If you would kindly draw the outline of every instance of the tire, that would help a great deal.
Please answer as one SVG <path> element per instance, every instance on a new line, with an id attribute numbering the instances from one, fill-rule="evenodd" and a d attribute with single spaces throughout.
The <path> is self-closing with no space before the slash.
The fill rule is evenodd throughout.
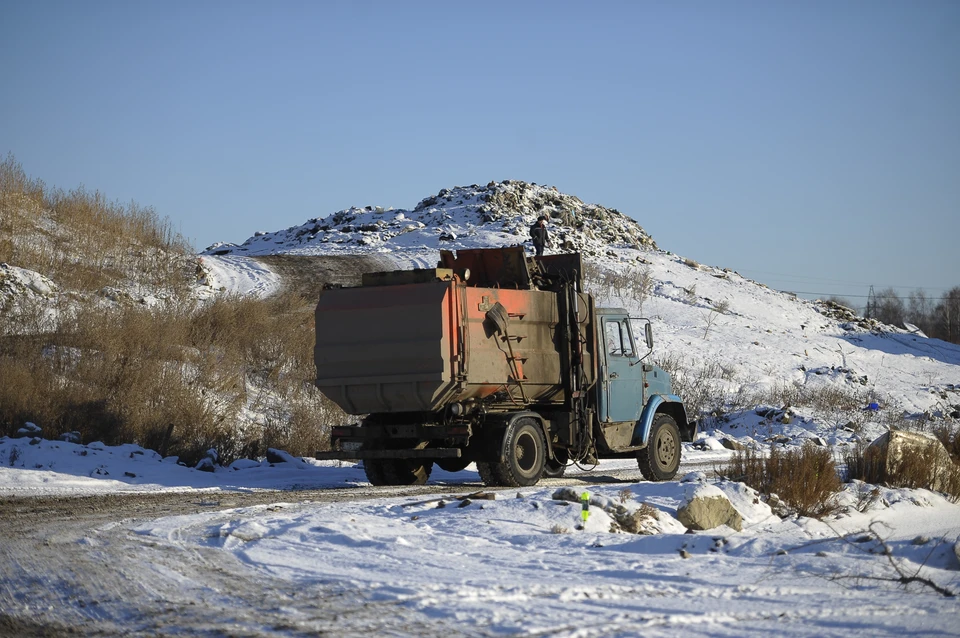
<path id="1" fill-rule="evenodd" d="M 561 478 L 564 474 L 569 456 L 566 450 L 555 450 L 556 459 L 549 459 L 546 461 L 543 473 L 543 477 L 548 478 Z"/>
<path id="2" fill-rule="evenodd" d="M 514 421 L 506 430 L 503 441 L 505 450 L 504 461 L 492 463 L 478 463 L 478 470 L 485 484 L 491 486 L 521 487 L 535 485 L 543 475 L 546 462 L 546 442 L 542 428 L 532 419 L 525 418 Z"/>
<path id="3" fill-rule="evenodd" d="M 494 466 L 499 464 L 478 461 L 476 465 L 478 470 L 479 475 L 484 485 L 490 487 L 496 487 L 503 486 L 499 473 L 495 471 Z"/>
<path id="4" fill-rule="evenodd" d="M 381 486 L 387 484 L 384 477 L 382 461 L 369 459 L 363 459 L 363 468 L 368 481 L 375 486 Z"/>
<path id="5" fill-rule="evenodd" d="M 458 458 L 443 458 L 436 461 L 436 465 L 442 470 L 449 472 L 458 472 L 464 470 L 469 465 L 471 461 L 462 457 Z"/>
<path id="6" fill-rule="evenodd" d="M 364 464 L 365 474 L 372 485 L 378 486 L 383 485 L 420 485 L 425 484 L 431 473 L 433 464 L 431 461 L 427 461 L 408 459 L 365 459 Z"/>
<path id="7" fill-rule="evenodd" d="M 673 479 L 676 475 L 679 468 L 681 456 L 681 440 L 678 426 L 672 417 L 663 413 L 655 415 L 652 426 L 647 447 L 638 451 L 637 455 L 638 465 L 643 477 L 649 481 L 665 481 Z"/>

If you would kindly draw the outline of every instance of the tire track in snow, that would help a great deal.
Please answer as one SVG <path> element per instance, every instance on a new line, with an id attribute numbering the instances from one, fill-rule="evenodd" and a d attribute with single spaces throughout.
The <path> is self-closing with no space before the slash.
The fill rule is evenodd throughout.
<path id="1" fill-rule="evenodd" d="M 281 286 L 281 277 L 261 262 L 253 258 L 241 256 L 228 255 L 226 256 L 203 256 L 198 258 L 201 267 L 205 273 L 206 283 L 214 290 L 223 290 L 228 293 L 246 296 L 253 296 L 261 298 L 270 296 L 278 292 Z"/>

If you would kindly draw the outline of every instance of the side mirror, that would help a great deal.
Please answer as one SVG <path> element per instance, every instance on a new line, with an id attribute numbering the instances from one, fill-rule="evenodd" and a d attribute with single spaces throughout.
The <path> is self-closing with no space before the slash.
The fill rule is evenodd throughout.
<path id="1" fill-rule="evenodd" d="M 644 328 L 646 344 L 648 349 L 652 350 L 654 345 L 653 336 L 652 326 L 649 322 L 646 323 Z"/>

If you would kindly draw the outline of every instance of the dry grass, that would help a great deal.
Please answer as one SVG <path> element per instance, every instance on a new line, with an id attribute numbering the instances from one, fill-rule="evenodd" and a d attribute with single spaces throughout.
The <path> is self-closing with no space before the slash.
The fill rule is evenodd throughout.
<path id="1" fill-rule="evenodd" d="M 644 302 L 652 292 L 655 282 L 649 268 L 645 266 L 641 268 L 629 268 L 622 272 L 605 270 L 590 262 L 585 262 L 584 267 L 584 287 L 599 300 L 609 303 L 618 303 L 624 300 L 630 300 L 639 304 L 641 315 Z"/>
<path id="2" fill-rule="evenodd" d="M 774 447 L 766 457 L 754 450 L 738 451 L 727 466 L 720 471 L 730 479 L 742 481 L 765 495 L 776 494 L 784 502 L 802 516 L 822 518 L 836 511 L 838 507 L 834 497 L 841 488 L 831 450 L 808 444 L 799 449 L 785 451 Z"/>
<path id="3" fill-rule="evenodd" d="M 849 480 L 857 479 L 870 484 L 896 487 L 934 489 L 934 483 L 939 480 L 938 488 L 955 502 L 960 501 L 960 469 L 954 461 L 952 466 L 944 468 L 935 455 L 936 445 L 930 445 L 927 452 L 914 452 L 902 455 L 897 459 L 888 459 L 881 448 L 876 446 L 858 446 L 845 454 L 844 458 L 847 468 L 847 475 Z M 933 468 L 939 467 L 944 469 L 939 471 Z"/>
<path id="4" fill-rule="evenodd" d="M 40 182 L 29 180 L 12 157 L 0 164 L 0 260 L 41 273 L 57 283 L 63 293 L 51 298 L 22 297 L 0 315 L 0 434 L 12 435 L 26 420 L 39 424 L 49 439 L 67 431 L 79 431 L 84 442 L 99 440 L 109 444 L 132 442 L 195 462 L 210 448 L 216 448 L 222 461 L 263 454 L 268 447 L 280 447 L 296 455 L 307 455 L 328 445 L 330 424 L 341 423 L 347 418 L 313 386 L 313 300 L 286 293 L 264 300 L 225 296 L 203 304 L 188 294 L 194 266 L 185 243 L 151 209 L 111 203 L 98 193 L 50 191 Z M 99 291 L 106 287 L 161 296 L 162 302 L 150 307 L 132 300 L 107 301 Z"/>
<path id="5" fill-rule="evenodd" d="M 95 291 L 120 281 L 177 294 L 184 291 L 185 275 L 189 272 L 191 247 L 172 227 L 168 219 L 159 217 L 152 208 L 109 201 L 102 193 L 86 191 L 83 187 L 70 191 L 47 188 L 42 181 L 30 179 L 11 155 L 0 163 L 0 261 L 43 273 L 64 288 L 79 291 Z"/>
<path id="6" fill-rule="evenodd" d="M 10 381 L 0 385 L 0 426 L 10 435 L 27 420 L 41 425 L 48 436 L 78 430 L 85 441 L 100 440 L 110 444 L 133 442 L 195 461 L 210 447 L 217 449 L 223 461 L 262 454 L 269 447 L 278 447 L 300 455 L 310 454 L 328 444 L 329 424 L 343 422 L 344 415 L 311 385 L 315 374 L 312 361 L 313 327 L 311 305 L 302 299 L 283 296 L 267 300 L 224 298 L 209 305 L 185 305 L 151 309 L 134 306 L 103 309 L 94 304 L 84 305 L 55 331 L 40 338 L 7 336 L 0 351 L 0 376 Z M 238 431 L 244 409 L 261 415 L 247 431 Z M 167 441 L 167 429 L 173 425 L 172 437 Z"/>
<path id="7" fill-rule="evenodd" d="M 960 463 L 960 429 L 954 428 L 947 424 L 940 424 L 933 429 L 934 435 L 944 446 L 951 457 L 956 463 Z"/>

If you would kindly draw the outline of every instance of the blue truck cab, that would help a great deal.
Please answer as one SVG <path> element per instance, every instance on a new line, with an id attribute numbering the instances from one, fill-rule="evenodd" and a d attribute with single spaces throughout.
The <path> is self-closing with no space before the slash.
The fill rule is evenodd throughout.
<path id="1" fill-rule="evenodd" d="M 673 392 L 670 375 L 661 368 L 644 362 L 653 347 L 652 327 L 648 319 L 632 319 L 624 309 L 610 308 L 597 308 L 598 378 L 595 388 L 600 448 L 600 457 L 615 457 L 636 454 L 643 474 L 654 481 L 674 477 L 679 466 L 679 442 L 695 440 L 697 423 L 688 423 L 683 401 Z M 643 341 L 636 332 L 637 325 L 641 326 Z M 647 347 L 640 353 L 639 343 Z"/>

